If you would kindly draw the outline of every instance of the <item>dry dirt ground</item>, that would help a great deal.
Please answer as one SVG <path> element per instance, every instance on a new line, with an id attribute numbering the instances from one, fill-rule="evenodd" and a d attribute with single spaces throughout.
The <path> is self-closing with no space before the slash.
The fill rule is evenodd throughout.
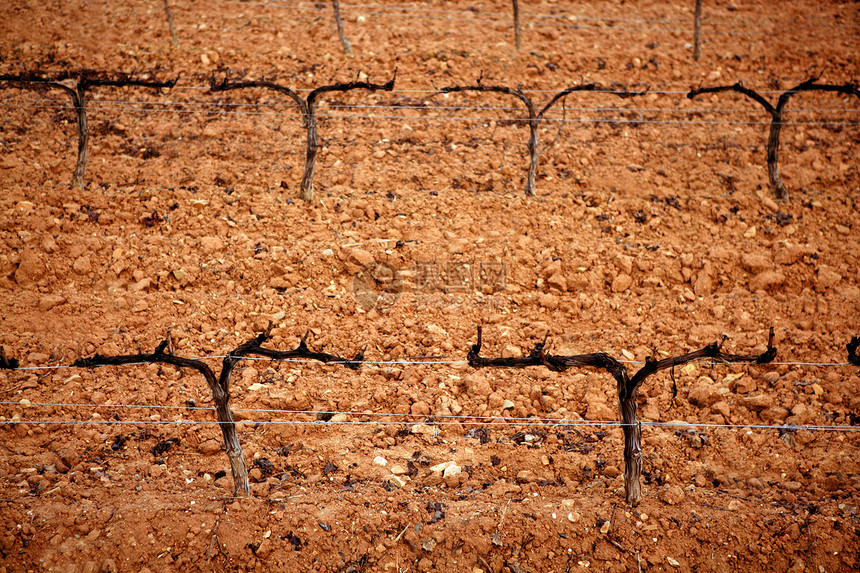
<path id="1" fill-rule="evenodd" d="M 76 154 L 75 115 L 64 92 L 2 86 L 0 125 L 0 345 L 24 367 L 68 366 L 81 355 L 150 352 L 170 331 L 175 353 L 188 357 L 220 357 L 273 324 L 271 348 L 290 349 L 310 329 L 309 346 L 350 357 L 366 345 L 369 363 L 354 371 L 328 363 L 243 361 L 235 374 L 231 402 L 252 480 L 252 497 L 236 500 L 205 382 L 198 373 L 156 365 L 18 370 L 0 372 L 0 571 L 290 570 L 295 571 L 849 571 L 860 566 L 858 530 L 860 374 L 847 360 L 846 345 L 860 330 L 858 98 L 834 94 L 795 95 L 782 135 L 781 168 L 791 199 L 775 203 L 767 185 L 764 145 L 769 118 L 760 106 L 734 93 L 684 98 L 691 86 L 744 83 L 770 98 L 816 74 L 832 84 L 858 80 L 859 22 L 857 2 L 705 1 L 703 57 L 692 59 L 692 2 L 523 2 L 522 50 L 516 52 L 507 1 L 432 2 L 344 6 L 344 26 L 355 54 L 344 56 L 328 3 L 169 0 L 178 44 L 172 44 L 163 2 L 6 0 L 0 4 L 0 74 L 85 68 L 180 80 L 173 90 L 94 87 L 89 98 L 90 148 L 85 190 L 68 189 Z M 485 356 L 518 356 L 546 335 L 554 353 L 606 352 L 619 359 L 678 355 L 726 336 L 729 352 L 761 353 L 772 325 L 780 364 L 760 366 L 694 365 L 676 371 L 659 373 L 645 381 L 639 399 L 644 451 L 643 501 L 635 508 L 624 502 L 622 444 L 612 377 L 588 370 L 470 369 L 462 360 L 483 323 Z M 260 89 L 210 94 L 207 81 L 214 69 L 268 79 L 302 90 L 366 75 L 373 82 L 389 80 L 397 68 L 395 91 L 322 95 L 319 151 L 314 202 L 299 200 L 305 140 L 299 113 L 286 97 Z M 482 75 L 484 83 L 524 88 L 539 104 L 579 81 L 650 91 L 626 100 L 604 93 L 571 94 L 543 125 L 536 197 L 524 196 L 527 129 L 522 105 L 510 95 L 434 93 L 438 87 L 473 84 Z M 376 298 L 358 278 L 384 279 L 383 270 L 396 269 L 399 287 Z"/>

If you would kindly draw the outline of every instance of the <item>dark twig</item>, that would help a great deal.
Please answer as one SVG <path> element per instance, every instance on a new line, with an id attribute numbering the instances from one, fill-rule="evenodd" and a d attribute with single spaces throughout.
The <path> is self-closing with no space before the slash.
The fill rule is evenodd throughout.
<path id="1" fill-rule="evenodd" d="M 174 87 L 179 78 L 167 81 L 154 81 L 137 79 L 122 73 L 108 73 L 84 69 L 76 71 L 66 71 L 50 76 L 43 76 L 36 73 L 28 73 L 20 75 L 0 74 L 0 82 L 18 84 L 29 89 L 38 89 L 42 87 L 63 89 L 71 98 L 77 114 L 78 136 L 78 154 L 75 170 L 69 186 L 83 188 L 88 155 L 88 146 L 89 132 L 86 111 L 86 93 L 92 86 L 110 86 L 114 87 L 133 86 L 157 89 Z"/>
<path id="2" fill-rule="evenodd" d="M 819 77 L 813 77 L 784 92 L 779 96 L 776 106 L 767 101 L 761 94 L 744 86 L 741 82 L 730 85 L 692 89 L 687 95 L 688 99 L 693 99 L 699 95 L 707 93 L 717 93 L 731 91 L 740 93 L 757 102 L 769 113 L 772 118 L 767 146 L 767 162 L 769 182 L 772 190 L 778 199 L 788 200 L 790 194 L 779 176 L 778 162 L 779 140 L 781 128 L 784 124 L 783 120 L 784 110 L 790 98 L 797 93 L 807 91 L 820 91 L 841 93 L 860 97 L 860 91 L 855 84 L 849 82 L 841 85 L 825 84 L 817 84 Z"/>
<path id="3" fill-rule="evenodd" d="M 347 359 L 331 354 L 313 351 L 306 345 L 310 332 L 306 332 L 300 339 L 299 345 L 295 349 L 284 351 L 280 351 L 260 346 L 270 337 L 272 325 L 270 322 L 267 330 L 241 347 L 244 355 L 260 355 L 276 360 L 280 360 L 296 358 L 303 358 L 326 363 L 341 364 L 352 370 L 358 370 L 364 360 L 365 348 L 358 352 L 354 358 Z"/>
<path id="4" fill-rule="evenodd" d="M 644 365 L 631 377 L 626 366 L 614 358 L 602 352 L 569 356 L 554 356 L 545 351 L 546 338 L 535 346 L 528 355 L 521 358 L 485 358 L 480 356 L 482 341 L 482 330 L 479 325 L 477 343 L 472 346 L 466 358 L 472 367 L 521 367 L 543 365 L 551 370 L 560 372 L 574 366 L 605 370 L 615 378 L 624 435 L 625 485 L 626 499 L 629 504 L 636 505 L 642 497 L 640 480 L 642 459 L 640 426 L 636 414 L 637 406 L 635 398 L 639 388 L 647 377 L 659 371 L 672 368 L 704 358 L 723 363 L 751 363 L 762 364 L 770 362 L 776 357 L 776 350 L 773 346 L 774 330 L 770 328 L 766 352 L 756 355 L 731 354 L 723 352 L 720 343 L 713 343 L 699 350 L 679 356 L 656 360 L 652 357 L 647 358 Z"/>
<path id="5" fill-rule="evenodd" d="M 851 340 L 846 346 L 848 354 L 848 362 L 853 365 L 860 366 L 860 355 L 858 355 L 857 351 L 860 346 L 860 337 L 854 336 Z"/>
<path id="6" fill-rule="evenodd" d="M 285 94 L 296 102 L 300 109 L 307 133 L 306 152 L 306 161 L 300 188 L 302 199 L 308 202 L 313 201 L 313 184 L 318 143 L 316 112 L 317 101 L 320 96 L 326 93 L 338 91 L 343 92 L 359 89 L 374 91 L 391 91 L 394 87 L 397 70 L 396 67 L 391 80 L 384 84 L 378 84 L 362 81 L 356 81 L 345 83 L 338 83 L 319 87 L 311 91 L 306 99 L 302 99 L 293 89 L 265 80 L 245 81 L 241 80 L 231 81 L 226 77 L 218 83 L 213 75 L 210 79 L 210 91 L 214 92 L 256 87 L 269 89 Z"/>
<path id="7" fill-rule="evenodd" d="M 19 361 L 14 358 L 8 358 L 6 354 L 4 346 L 0 346 L 0 369 L 17 369 L 19 365 Z"/>

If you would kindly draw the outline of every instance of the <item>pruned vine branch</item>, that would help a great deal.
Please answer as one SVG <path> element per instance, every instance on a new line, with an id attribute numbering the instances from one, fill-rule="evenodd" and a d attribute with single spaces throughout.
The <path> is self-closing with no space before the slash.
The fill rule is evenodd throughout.
<path id="1" fill-rule="evenodd" d="M 569 356 L 553 355 L 546 351 L 546 339 L 536 344 L 528 354 L 521 358 L 487 358 L 480 355 L 482 344 L 482 327 L 478 326 L 477 343 L 471 346 L 467 358 L 469 365 L 475 368 L 488 367 L 518 368 L 542 365 L 553 371 L 562 372 L 571 367 L 584 367 L 608 371 L 616 381 L 619 406 L 625 442 L 624 449 L 625 471 L 624 475 L 626 501 L 635 506 L 642 497 L 640 480 L 642 464 L 641 433 L 637 415 L 636 393 L 645 379 L 656 372 L 704 359 L 725 363 L 746 363 L 763 364 L 772 362 L 778 352 L 773 345 L 774 329 L 770 328 L 766 350 L 760 354 L 733 354 L 722 351 L 722 341 L 708 345 L 701 349 L 678 356 L 657 360 L 649 356 L 642 367 L 631 376 L 626 365 L 607 354 L 602 352 Z"/>
<path id="2" fill-rule="evenodd" d="M 229 404 L 231 375 L 236 365 L 245 357 L 255 355 L 280 360 L 294 358 L 304 358 L 324 363 L 339 364 L 354 370 L 360 367 L 364 359 L 364 348 L 353 359 L 345 359 L 336 355 L 311 350 L 307 344 L 309 332 L 304 335 L 295 349 L 283 351 L 262 347 L 263 343 L 270 338 L 272 326 L 271 321 L 265 332 L 242 344 L 223 358 L 221 371 L 217 375 L 210 366 L 201 360 L 185 358 L 174 354 L 169 331 L 165 340 L 160 343 L 152 353 L 140 353 L 129 355 L 106 356 L 97 353 L 93 356 L 76 360 L 71 366 L 90 368 L 101 366 L 152 363 L 170 364 L 178 368 L 189 368 L 197 371 L 203 375 L 212 393 L 213 400 L 226 451 L 231 467 L 234 486 L 233 496 L 248 494 L 250 490 L 247 470 Z M 5 353 L 0 346 L 0 367 L 6 362 Z M 17 361 L 11 360 L 9 368 L 17 368 Z"/>
<path id="3" fill-rule="evenodd" d="M 779 138 L 782 127 L 785 107 L 792 96 L 800 92 L 819 91 L 841 93 L 860 97 L 860 92 L 856 84 L 849 82 L 841 85 L 829 84 L 817 84 L 819 77 L 813 77 L 780 94 L 775 106 L 759 93 L 745 86 L 740 82 L 730 85 L 710 87 L 703 87 L 692 89 L 687 95 L 688 99 L 693 99 L 699 95 L 708 93 L 735 92 L 740 93 L 761 105 L 771 117 L 771 121 L 767 147 L 767 163 L 769 183 L 773 192 L 778 199 L 789 200 L 789 192 L 780 177 L 778 166 Z"/>
<path id="4" fill-rule="evenodd" d="M 308 202 L 313 200 L 313 184 L 319 140 L 317 130 L 316 108 L 320 95 L 331 92 L 344 92 L 360 89 L 372 91 L 393 91 L 397 71 L 396 67 L 390 81 L 384 84 L 379 84 L 357 80 L 345 83 L 337 83 L 318 87 L 312 90 L 305 100 L 292 89 L 268 80 L 231 80 L 226 76 L 219 81 L 215 77 L 214 72 L 210 79 L 210 91 L 215 92 L 249 88 L 263 88 L 273 90 L 288 96 L 299 106 L 307 133 L 305 166 L 300 187 L 302 199 Z"/>
<path id="5" fill-rule="evenodd" d="M 270 322 L 266 331 L 254 339 L 255 344 L 247 347 L 245 354 L 252 354 L 266 357 L 274 360 L 295 359 L 308 359 L 324 363 L 339 364 L 353 370 L 358 370 L 364 361 L 364 355 L 366 347 L 359 351 L 351 360 L 332 354 L 310 350 L 306 343 L 311 331 L 306 332 L 300 339 L 298 346 L 293 350 L 281 351 L 262 347 L 261 344 L 270 337 L 272 323 Z"/>
<path id="6" fill-rule="evenodd" d="M 76 110 L 78 134 L 78 152 L 75 170 L 69 186 L 83 189 L 87 161 L 89 132 L 86 111 L 86 93 L 93 86 L 110 86 L 117 87 L 132 86 L 158 89 L 174 87 L 179 77 L 166 81 L 156 81 L 141 79 L 122 73 L 113 73 L 82 69 L 75 71 L 65 71 L 51 75 L 44 75 L 34 72 L 17 75 L 0 74 L 0 81 L 30 89 L 53 88 L 61 89 L 69 95 Z"/>
<path id="7" fill-rule="evenodd" d="M 192 368 L 203 375 L 211 391 L 226 451 L 231 467 L 234 486 L 233 495 L 248 495 L 250 490 L 247 470 L 229 404 L 229 389 L 232 372 L 240 357 L 247 354 L 247 350 L 258 344 L 259 336 L 237 348 L 223 360 L 221 372 L 218 377 L 206 363 L 200 360 L 186 358 L 174 355 L 168 349 L 172 344 L 169 336 L 158 345 L 153 353 L 141 353 L 130 355 L 106 356 L 99 354 L 86 358 L 80 358 L 74 362 L 73 366 L 91 368 L 99 366 L 141 363 L 159 363 L 170 364 L 179 368 Z"/>
<path id="8" fill-rule="evenodd" d="M 619 97 L 625 98 L 644 94 L 645 92 L 631 92 L 626 90 L 606 91 L 597 84 L 580 84 L 569 87 L 557 93 L 539 110 L 532 99 L 524 91 L 521 86 L 514 88 L 498 85 L 484 85 L 480 77 L 475 85 L 463 86 L 450 86 L 439 89 L 440 93 L 444 94 L 470 91 L 499 93 L 515 97 L 525 105 L 528 114 L 529 138 L 527 145 L 530 159 L 526 181 L 525 192 L 527 196 L 535 196 L 537 167 L 539 160 L 538 129 L 547 112 L 557 103 L 572 93 L 583 91 L 603 91 Z"/>

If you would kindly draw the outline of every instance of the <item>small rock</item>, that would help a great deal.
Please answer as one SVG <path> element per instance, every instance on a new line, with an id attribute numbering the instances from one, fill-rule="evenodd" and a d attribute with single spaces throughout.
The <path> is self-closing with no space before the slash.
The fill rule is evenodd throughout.
<path id="1" fill-rule="evenodd" d="M 608 520 L 602 524 L 600 528 L 600 532 L 605 535 L 606 534 L 608 534 L 611 528 L 611 522 L 612 521 Z"/>
<path id="2" fill-rule="evenodd" d="M 612 292 L 617 293 L 625 292 L 627 290 L 632 286 L 633 281 L 629 274 L 622 273 L 616 276 L 611 285 Z"/>
<path id="3" fill-rule="evenodd" d="M 492 389 L 484 374 L 474 373 L 465 377 L 464 381 L 467 392 L 470 397 L 476 398 L 488 396 L 492 393 Z"/>
<path id="4" fill-rule="evenodd" d="M 38 281 L 45 275 L 46 269 L 44 264 L 36 253 L 30 250 L 26 250 L 22 253 L 18 268 L 14 275 L 16 283 L 20 285 L 27 285 Z"/>
<path id="5" fill-rule="evenodd" d="M 685 496 L 684 490 L 678 485 L 667 485 L 660 490 L 658 496 L 660 500 L 669 505 L 675 505 L 682 502 L 684 500 Z"/>
<path id="6" fill-rule="evenodd" d="M 150 466 L 148 472 L 149 476 L 153 478 L 157 478 L 161 477 L 164 472 L 165 466 L 160 464 L 155 464 Z"/>
<path id="7" fill-rule="evenodd" d="M 775 287 L 780 286 L 785 282 L 786 278 L 784 274 L 778 271 L 769 270 L 758 274 L 749 281 L 749 290 L 753 292 L 760 290 L 768 290 Z"/>
<path id="8" fill-rule="evenodd" d="M 731 408 L 727 401 L 718 401 L 711 406 L 711 411 L 715 413 L 719 414 L 723 416 L 727 419 L 731 416 Z"/>
<path id="9" fill-rule="evenodd" d="M 771 395 L 761 394 L 762 395 L 747 396 L 742 398 L 739 402 L 749 409 L 756 411 L 761 411 L 774 406 L 774 399 Z"/>
<path id="10" fill-rule="evenodd" d="M 559 304 L 559 300 L 557 296 L 549 293 L 542 293 L 538 298 L 538 302 L 540 306 L 548 310 L 554 310 L 558 308 Z"/>
<path id="11" fill-rule="evenodd" d="M 818 273 L 816 281 L 816 290 L 822 291 L 825 289 L 833 287 L 841 281 L 842 276 L 834 271 L 829 267 L 823 265 L 818 269 Z"/>
<path id="12" fill-rule="evenodd" d="M 796 245 L 786 246 L 777 251 L 774 258 L 775 262 L 781 265 L 791 265 L 800 261 L 807 252 L 808 250 Z"/>
<path id="13" fill-rule="evenodd" d="M 206 440 L 199 444 L 198 449 L 199 452 L 205 455 L 213 455 L 221 452 L 221 444 L 218 440 L 214 439 Z"/>
<path id="14" fill-rule="evenodd" d="M 64 296 L 57 294 L 49 294 L 41 297 L 39 301 L 39 309 L 44 312 L 49 310 L 66 302 L 66 298 Z"/>
<path id="15" fill-rule="evenodd" d="M 391 486 L 398 487 L 396 488 L 401 488 L 405 486 L 409 482 L 409 478 L 405 476 L 392 474 L 385 478 Z"/>
<path id="16" fill-rule="evenodd" d="M 349 250 L 346 257 L 348 262 L 362 266 L 366 266 L 374 261 L 374 257 L 366 250 L 358 248 L 354 248 Z"/>
<path id="17" fill-rule="evenodd" d="M 44 235 L 41 241 L 41 247 L 45 252 L 49 254 L 55 252 L 57 249 L 57 243 L 51 235 Z"/>
<path id="18" fill-rule="evenodd" d="M 411 405 L 410 411 L 413 416 L 425 416 L 430 414 L 430 407 L 428 403 L 422 400 L 419 400 Z"/>
<path id="19" fill-rule="evenodd" d="M 756 390 L 757 388 L 757 384 L 755 379 L 751 377 L 738 377 L 734 382 L 731 387 L 734 392 L 741 394 L 747 394 Z"/>
<path id="20" fill-rule="evenodd" d="M 546 279 L 547 286 L 553 289 L 563 292 L 567 291 L 567 281 L 563 274 L 557 272 Z"/>
<path id="21" fill-rule="evenodd" d="M 443 472 L 449 467 L 456 463 L 453 461 L 447 461 L 449 462 L 444 462 L 430 467 L 429 469 L 434 472 Z"/>
<path id="22" fill-rule="evenodd" d="M 92 265 L 91 261 L 90 256 L 86 255 L 82 255 L 76 259 L 72 266 L 75 273 L 82 275 L 88 274 L 92 269 Z"/>
<path id="23" fill-rule="evenodd" d="M 426 424 L 416 424 L 411 427 L 410 432 L 413 434 L 428 435 L 432 436 L 436 434 L 436 429 L 433 427 Z"/>
<path id="24" fill-rule="evenodd" d="M 536 474 L 530 470 L 522 470 L 517 473 L 517 482 L 524 483 L 534 483 L 538 481 L 538 478 Z"/>
<path id="25" fill-rule="evenodd" d="M 384 457 L 380 456 L 375 456 L 377 457 L 373 458 L 373 463 L 376 465 L 382 466 L 386 466 L 388 462 L 387 461 Z"/>
<path id="26" fill-rule="evenodd" d="M 390 468 L 391 473 L 395 475 L 403 475 L 408 473 L 407 470 L 403 466 L 399 465 L 395 465 Z"/>
<path id="27" fill-rule="evenodd" d="M 521 348 L 513 344 L 509 344 L 504 347 L 502 351 L 502 355 L 508 357 L 521 358 L 524 356 L 523 352 Z"/>
<path id="28" fill-rule="evenodd" d="M 149 278 L 144 278 L 129 286 L 129 291 L 134 292 L 148 291 L 151 287 L 153 281 Z"/>
<path id="29" fill-rule="evenodd" d="M 772 406 L 761 411 L 759 415 L 764 421 L 772 423 L 784 423 L 790 412 L 785 408 L 777 406 Z"/>
<path id="30" fill-rule="evenodd" d="M 511 409 L 515 407 L 515 403 L 508 399 L 505 399 L 502 404 L 502 410 Z"/>
<path id="31" fill-rule="evenodd" d="M 200 238 L 200 246 L 203 252 L 207 254 L 213 254 L 218 253 L 224 250 L 224 246 L 223 242 L 220 238 L 212 236 L 205 236 Z"/>
<path id="32" fill-rule="evenodd" d="M 757 233 L 757 230 L 755 226 L 750 226 L 743 234 L 744 239 L 745 238 L 750 239 L 755 237 Z"/>
<path id="33" fill-rule="evenodd" d="M 254 552 L 255 556 L 260 559 L 266 559 L 270 555 L 272 548 L 272 544 L 269 539 L 264 537 L 257 548 Z"/>
<path id="34" fill-rule="evenodd" d="M 459 475 L 462 471 L 461 467 L 455 464 L 451 464 L 443 470 L 443 478 L 446 478 Z"/>
<path id="35" fill-rule="evenodd" d="M 741 256 L 741 266 L 749 272 L 756 275 L 768 270 L 772 270 L 773 266 L 769 258 L 763 255 L 757 254 L 746 253 Z"/>
<path id="36" fill-rule="evenodd" d="M 610 478 L 615 478 L 621 474 L 621 470 L 615 465 L 608 465 L 603 469 L 602 474 Z"/>
<path id="37" fill-rule="evenodd" d="M 769 197 L 765 196 L 762 196 L 761 199 L 763 205 L 769 210 L 774 213 L 779 212 L 779 207 L 775 201 Z"/>
<path id="38" fill-rule="evenodd" d="M 692 404 L 702 407 L 709 407 L 718 401 L 720 397 L 717 391 L 717 387 L 712 379 L 706 376 L 700 376 L 694 384 L 690 388 L 688 395 L 688 401 Z"/>
<path id="39" fill-rule="evenodd" d="M 587 406 L 586 417 L 592 420 L 613 420 L 617 418 L 616 412 L 607 405 L 606 396 L 602 391 L 592 388 L 587 391 L 584 397 L 584 400 Z"/>
<path id="40" fill-rule="evenodd" d="M 676 559 L 667 556 L 667 562 L 674 567 L 678 567 L 681 565 L 680 564 Z"/>

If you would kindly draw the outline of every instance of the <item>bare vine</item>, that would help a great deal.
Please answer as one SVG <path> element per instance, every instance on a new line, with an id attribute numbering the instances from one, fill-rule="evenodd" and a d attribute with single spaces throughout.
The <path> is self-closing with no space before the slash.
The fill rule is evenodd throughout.
<path id="1" fill-rule="evenodd" d="M 770 328 L 766 352 L 756 355 L 729 354 L 722 351 L 721 346 L 725 339 L 696 351 L 660 360 L 648 357 L 642 367 L 631 376 L 626 365 L 607 354 L 602 352 L 569 356 L 553 355 L 546 351 L 546 340 L 536 344 L 527 356 L 520 358 L 488 358 L 480 356 L 482 344 L 482 327 L 478 326 L 477 342 L 471 348 L 466 359 L 473 368 L 490 367 L 518 368 L 542 365 L 553 371 L 562 372 L 571 367 L 584 367 L 607 371 L 616 379 L 619 408 L 624 436 L 625 494 L 627 502 L 632 505 L 638 504 L 642 497 L 640 481 L 642 466 L 641 430 L 637 417 L 637 404 L 635 399 L 639 388 L 647 377 L 661 370 L 672 368 L 704 358 L 723 363 L 750 363 L 763 364 L 773 361 L 777 352 L 773 345 L 774 330 Z"/>
<path id="2" fill-rule="evenodd" d="M 155 81 L 140 79 L 121 73 L 112 73 L 83 69 L 76 71 L 66 71 L 52 75 L 41 75 L 37 73 L 27 73 L 19 75 L 0 74 L 0 81 L 30 89 L 58 88 L 63 90 L 71 97 L 77 116 L 78 144 L 78 152 L 75 170 L 69 186 L 83 189 L 88 156 L 89 131 L 86 110 L 86 93 L 93 86 L 111 86 L 115 87 L 134 86 L 154 89 L 173 88 L 179 78 L 167 81 Z"/>
<path id="3" fill-rule="evenodd" d="M 358 80 L 346 83 L 339 83 L 321 86 L 313 89 L 305 100 L 293 89 L 268 80 L 231 80 L 226 75 L 219 81 L 212 75 L 210 79 L 210 91 L 215 92 L 249 88 L 263 88 L 276 91 L 284 94 L 291 98 L 299 107 L 307 134 L 306 143 L 306 158 L 303 176 L 300 187 L 302 199 L 308 202 L 312 202 L 314 190 L 313 185 L 319 141 L 318 139 L 316 111 L 319 97 L 325 93 L 334 92 L 345 92 L 358 89 L 373 91 L 393 91 L 397 71 L 395 67 L 391 80 L 384 84 L 377 84 Z"/>
<path id="4" fill-rule="evenodd" d="M 767 147 L 767 159 L 768 175 L 770 186 L 777 199 L 784 200 L 789 200 L 789 192 L 780 177 L 778 166 L 779 139 L 781 130 L 784 124 L 784 110 L 791 97 L 800 92 L 819 91 L 841 93 L 860 97 L 860 92 L 857 85 L 849 82 L 841 85 L 827 84 L 817 84 L 819 77 L 813 77 L 784 92 L 779 96 L 776 106 L 772 104 L 758 92 L 746 87 L 740 82 L 730 85 L 711 87 L 703 87 L 692 89 L 687 95 L 688 99 L 693 99 L 699 95 L 707 93 L 718 93 L 730 91 L 740 93 L 751 99 L 762 106 L 771 115 L 771 121 Z"/>

